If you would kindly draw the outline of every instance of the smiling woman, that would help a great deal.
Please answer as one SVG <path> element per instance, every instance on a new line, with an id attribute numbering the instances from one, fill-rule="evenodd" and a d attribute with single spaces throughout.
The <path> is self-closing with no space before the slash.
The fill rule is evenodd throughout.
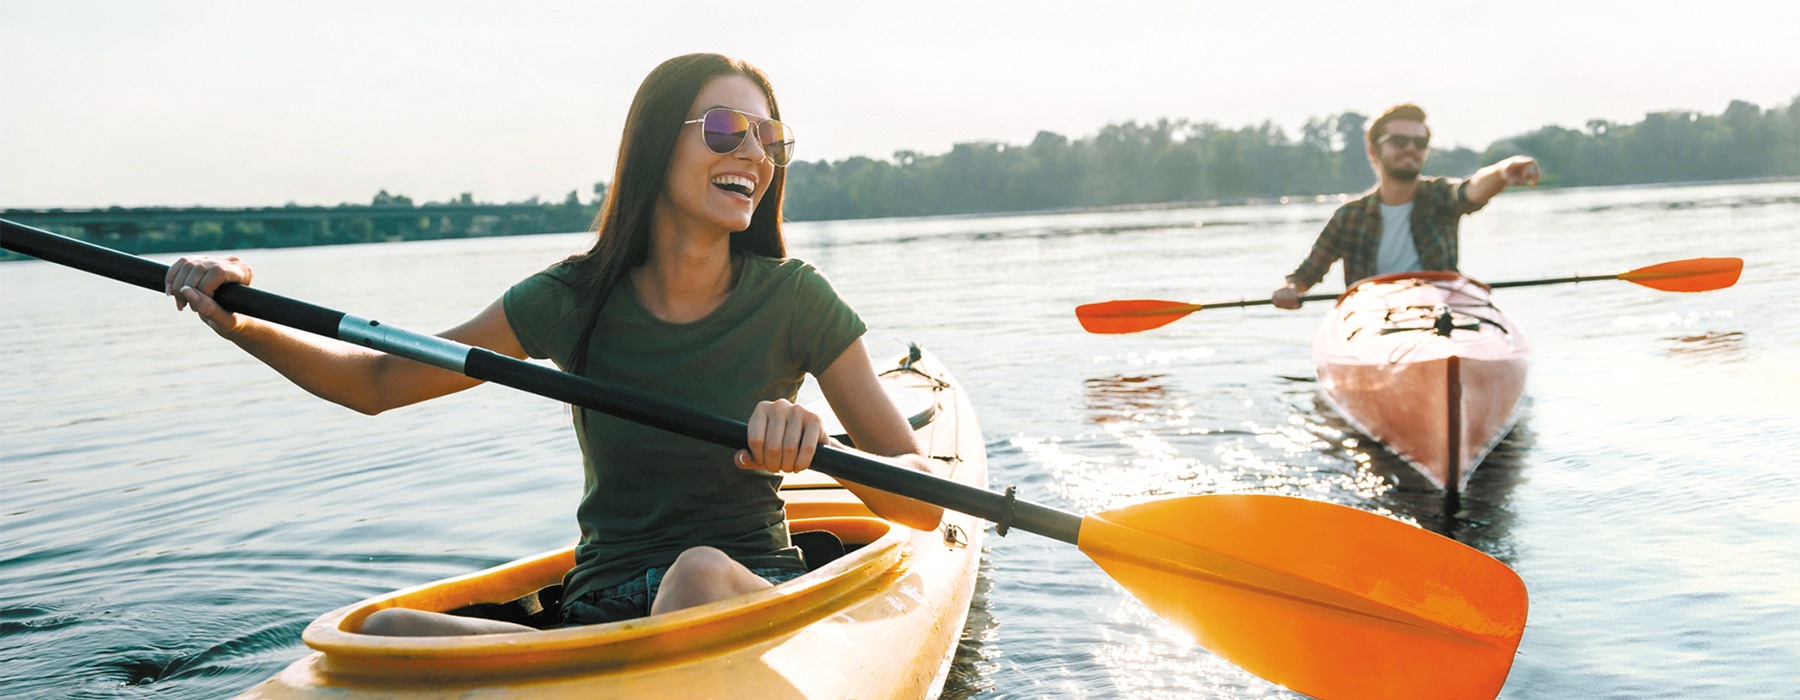
<path id="1" fill-rule="evenodd" d="M 646 426 L 589 410 L 575 412 L 575 430 L 584 452 L 587 488 L 576 515 L 581 531 L 559 616 L 562 625 L 595 624 L 675 611 L 768 588 L 806 572 L 800 551 L 791 542 L 778 488 L 782 474 L 808 470 L 820 445 L 831 444 L 818 414 L 793 402 L 804 377 L 813 375 L 857 446 L 926 473 L 948 470 L 942 462 L 922 456 L 910 426 L 883 394 L 861 337 L 867 327 L 818 270 L 786 255 L 780 217 L 785 166 L 795 145 L 765 74 L 746 63 L 714 54 L 692 54 L 665 61 L 642 82 L 627 117 L 613 186 L 596 222 L 596 238 L 591 248 L 526 279 L 441 338 L 517 358 L 546 358 L 573 372 L 716 414 L 749 417 L 741 451 L 674 438 Z M 170 267 L 164 284 L 179 308 L 191 306 L 211 328 L 319 397 L 371 414 L 468 389 L 481 380 L 361 348 L 321 341 L 224 309 L 210 296 L 226 283 L 250 284 L 252 269 L 238 258 L 184 258 Z M 430 636 L 525 631 L 520 625 L 392 606 L 367 617 L 361 634 Z M 943 509 L 862 485 L 844 483 L 874 514 L 901 525 L 932 531 Z"/>

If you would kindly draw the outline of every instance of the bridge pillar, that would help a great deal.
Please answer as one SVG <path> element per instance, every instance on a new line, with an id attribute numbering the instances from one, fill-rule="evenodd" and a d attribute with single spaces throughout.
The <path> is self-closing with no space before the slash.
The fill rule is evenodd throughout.
<path id="1" fill-rule="evenodd" d="M 84 226 L 90 242 L 124 252 L 135 254 L 142 252 L 142 244 L 141 227 L 135 223 L 122 222 L 118 223 L 104 223 Z"/>
<path id="2" fill-rule="evenodd" d="M 318 237 L 315 222 L 309 220 L 279 219 L 277 220 L 264 220 L 263 227 L 266 235 L 265 244 L 269 247 L 292 247 L 316 245 Z"/>

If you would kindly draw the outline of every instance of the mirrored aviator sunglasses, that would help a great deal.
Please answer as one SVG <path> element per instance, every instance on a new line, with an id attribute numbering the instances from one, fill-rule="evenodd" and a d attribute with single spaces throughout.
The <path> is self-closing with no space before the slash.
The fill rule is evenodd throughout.
<path id="1" fill-rule="evenodd" d="M 700 119 L 688 120 L 684 124 L 701 124 L 704 141 L 711 151 L 718 154 L 730 154 L 741 148 L 752 129 L 756 131 L 759 143 L 769 160 L 778 167 L 785 167 L 791 162 L 795 143 L 793 130 L 782 122 L 772 119 L 756 121 L 750 115 L 727 108 L 715 108 L 708 110 Z"/>

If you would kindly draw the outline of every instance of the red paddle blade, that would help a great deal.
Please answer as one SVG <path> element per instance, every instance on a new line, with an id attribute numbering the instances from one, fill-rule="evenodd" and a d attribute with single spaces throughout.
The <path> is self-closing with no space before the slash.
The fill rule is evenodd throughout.
<path id="1" fill-rule="evenodd" d="M 1676 292 L 1702 292 L 1726 288 L 1736 284 L 1741 274 L 1744 260 L 1734 257 L 1698 258 L 1667 262 L 1635 269 L 1621 274 L 1617 278 L 1658 290 Z"/>
<path id="2" fill-rule="evenodd" d="M 1235 494 L 1172 498 L 1087 516 L 1080 531 L 1080 549 L 1155 613 L 1188 631 L 1201 645 L 1257 675 L 1307 695 L 1323 698 L 1494 698 L 1508 675 L 1527 620 L 1527 593 L 1521 578 L 1504 564 L 1468 546 L 1396 520 L 1333 504 L 1283 496 Z"/>
<path id="3" fill-rule="evenodd" d="M 1166 325 L 1201 309 L 1203 305 L 1161 300 L 1116 300 L 1079 305 L 1075 311 L 1081 326 L 1090 333 L 1101 334 L 1127 334 L 1153 329 Z"/>

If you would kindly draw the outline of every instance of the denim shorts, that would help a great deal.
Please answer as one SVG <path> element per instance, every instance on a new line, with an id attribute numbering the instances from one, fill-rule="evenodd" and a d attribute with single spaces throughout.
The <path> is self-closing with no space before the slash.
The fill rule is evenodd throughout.
<path id="1" fill-rule="evenodd" d="M 591 591 L 572 601 L 565 601 L 560 609 L 561 626 L 565 627 L 606 623 L 648 616 L 666 568 L 657 567 L 646 570 L 642 575 L 623 583 Z M 805 569 L 789 567 L 755 567 L 748 570 L 773 584 L 778 584 L 798 577 L 806 573 Z"/>

